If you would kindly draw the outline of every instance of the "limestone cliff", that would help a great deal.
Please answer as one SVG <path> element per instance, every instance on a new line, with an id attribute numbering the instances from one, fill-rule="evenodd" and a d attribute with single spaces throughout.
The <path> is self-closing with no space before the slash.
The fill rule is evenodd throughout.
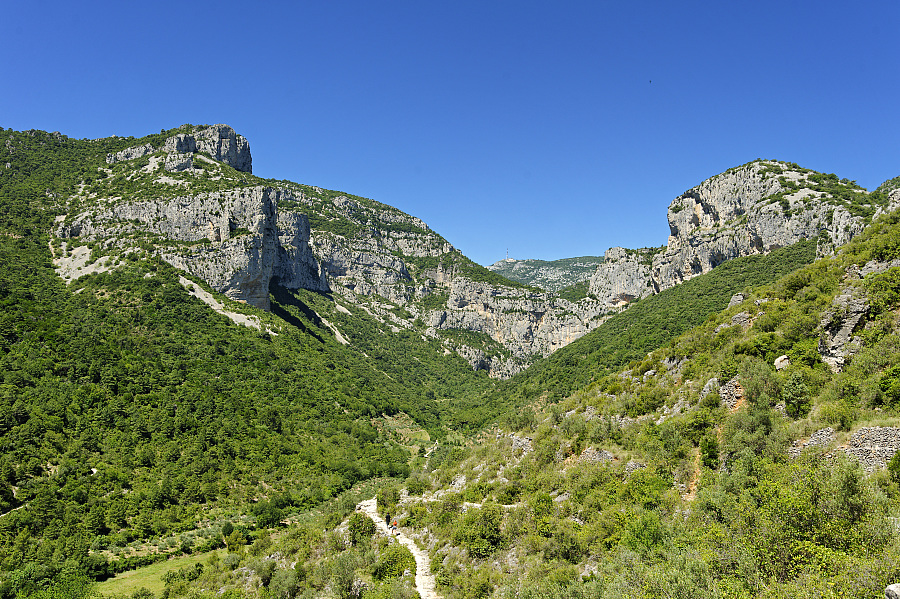
<path id="1" fill-rule="evenodd" d="M 275 185 L 251 176 L 249 145 L 227 125 L 209 127 L 183 126 L 166 137 L 150 136 L 150 143 L 139 143 L 106 156 L 107 168 L 69 200 L 70 211 L 58 224 L 54 233 L 82 255 L 89 245 L 106 253 L 149 252 L 201 279 L 230 298 L 268 310 L 270 286 L 330 292 L 334 302 L 357 306 L 379 321 L 386 332 L 414 331 L 437 340 L 469 361 L 472 367 L 503 378 L 519 371 L 536 356 L 544 356 L 584 334 L 601 322 L 606 310 L 591 298 L 571 303 L 552 294 L 534 293 L 473 263 L 419 219 L 373 200 L 288 182 Z"/>
<path id="2" fill-rule="evenodd" d="M 199 127 L 183 126 L 188 132 L 177 134 L 166 139 L 161 148 L 157 148 L 150 144 L 144 144 L 126 149 L 114 154 L 109 154 L 105 160 L 109 164 L 131 160 L 152 154 L 160 150 L 166 153 L 166 170 L 183 170 L 190 167 L 194 153 L 202 153 L 217 161 L 227 164 L 237 170 L 252 173 L 252 161 L 249 144 L 245 138 L 237 134 L 230 126 L 219 124 L 210 126 Z"/>
<path id="3" fill-rule="evenodd" d="M 159 255 L 171 264 L 203 279 L 215 289 L 234 299 L 265 309 L 269 307 L 269 286 L 274 277 L 287 287 L 327 290 L 327 284 L 309 247 L 309 222 L 303 214 L 277 214 L 277 203 L 288 198 L 286 190 L 259 186 L 164 199 L 118 203 L 110 207 L 81 213 L 59 226 L 56 232 L 59 237 L 90 242 L 101 241 L 108 247 L 124 245 L 136 234 L 159 236 Z"/>
<path id="4" fill-rule="evenodd" d="M 900 204 L 900 197 L 881 192 L 870 194 L 850 181 L 804 169 L 792 164 L 769 161 L 755 161 L 708 179 L 674 199 L 667 210 L 670 233 L 667 245 L 650 256 L 646 250 L 624 251 L 615 247 L 591 279 L 590 292 L 611 307 L 620 306 L 651 293 L 656 293 L 703 273 L 732 258 L 768 252 L 806 239 L 817 239 L 820 254 L 832 253 L 835 247 L 844 244 L 864 228 L 874 215 Z"/>

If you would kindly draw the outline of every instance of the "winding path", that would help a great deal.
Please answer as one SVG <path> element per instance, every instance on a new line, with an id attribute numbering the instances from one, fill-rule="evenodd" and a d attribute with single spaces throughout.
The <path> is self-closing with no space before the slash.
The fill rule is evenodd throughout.
<path id="1" fill-rule="evenodd" d="M 421 599 L 443 599 L 435 592 L 435 577 L 431 574 L 429 554 L 417 546 L 414 541 L 403 532 L 399 530 L 398 540 L 411 551 L 415 559 L 416 566 L 415 585 Z M 378 514 L 376 504 L 376 497 L 359 503 L 357 507 L 374 521 L 378 530 L 386 535 L 392 535 L 383 517 Z"/>

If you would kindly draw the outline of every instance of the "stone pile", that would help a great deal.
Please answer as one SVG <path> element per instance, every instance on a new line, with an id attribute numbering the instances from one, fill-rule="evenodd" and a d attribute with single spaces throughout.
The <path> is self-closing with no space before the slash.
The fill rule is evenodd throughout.
<path id="1" fill-rule="evenodd" d="M 615 459 L 615 456 L 607 450 L 598 450 L 591 447 L 585 449 L 579 457 L 579 461 L 583 463 L 599 463 L 611 461 Z"/>
<path id="2" fill-rule="evenodd" d="M 900 448 L 900 427 L 862 427 L 852 435 L 848 447 L 842 449 L 845 453 L 856 458 L 867 472 L 871 472 L 884 468 L 888 462 Z"/>
<path id="3" fill-rule="evenodd" d="M 533 451 L 532 437 L 521 437 L 509 432 L 506 437 L 512 440 L 512 449 L 516 451 L 520 450 L 526 453 Z"/>
<path id="4" fill-rule="evenodd" d="M 720 387 L 719 392 L 722 401 L 730 410 L 734 410 L 737 406 L 739 402 L 743 397 L 743 389 L 736 377 Z"/>
<path id="5" fill-rule="evenodd" d="M 823 446 L 827 446 L 835 440 L 835 431 L 830 426 L 816 431 L 805 441 L 798 440 L 794 442 L 792 446 L 788 448 L 788 452 L 791 458 L 799 457 L 804 449 L 808 447 Z"/>

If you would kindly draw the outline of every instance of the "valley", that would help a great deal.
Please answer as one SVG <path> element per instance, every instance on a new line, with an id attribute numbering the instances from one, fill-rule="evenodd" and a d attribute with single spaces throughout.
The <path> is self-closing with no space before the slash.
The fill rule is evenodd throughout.
<path id="1" fill-rule="evenodd" d="M 610 248 L 600 257 L 477 265 L 419 218 L 366 197 L 253 175 L 249 142 L 227 125 L 187 125 L 140 138 L 71 139 L 60 133 L 0 131 L 0 597 L 412 598 L 645 597 L 874 597 L 900 578 L 900 183 L 892 178 L 870 193 L 850 180 L 774 160 L 756 160 L 711 177 L 672 200 L 668 209 L 670 237 L 655 248 Z M 152 588 L 115 585 L 123 571 L 154 576 Z M 398 521 L 401 536 L 378 534 L 388 513 Z"/>

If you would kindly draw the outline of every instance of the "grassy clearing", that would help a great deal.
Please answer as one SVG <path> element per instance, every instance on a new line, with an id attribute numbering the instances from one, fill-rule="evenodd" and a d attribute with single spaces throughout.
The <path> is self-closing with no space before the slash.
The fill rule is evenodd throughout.
<path id="1" fill-rule="evenodd" d="M 165 586 L 162 581 L 162 575 L 169 571 L 191 566 L 199 562 L 205 563 L 213 553 L 218 552 L 220 558 L 224 558 L 227 553 L 225 549 L 217 550 L 194 555 L 171 559 L 134 570 L 126 572 L 98 584 L 96 589 L 102 596 L 111 597 L 121 595 L 130 597 L 133 592 L 144 587 L 158 595 L 162 592 Z"/>

